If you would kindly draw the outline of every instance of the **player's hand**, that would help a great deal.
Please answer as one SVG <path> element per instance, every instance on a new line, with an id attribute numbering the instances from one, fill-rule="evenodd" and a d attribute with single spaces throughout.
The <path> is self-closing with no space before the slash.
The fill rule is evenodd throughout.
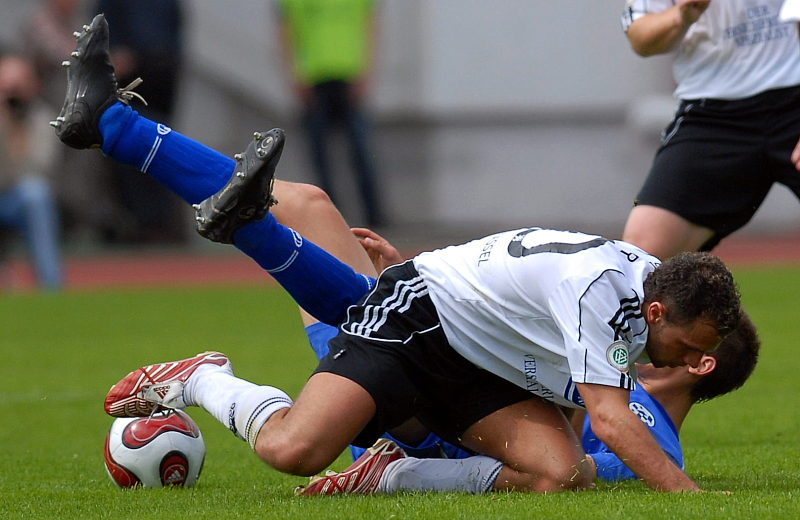
<path id="1" fill-rule="evenodd" d="M 677 5 L 683 21 L 686 27 L 696 22 L 709 6 L 711 0 L 678 0 Z"/>
<path id="2" fill-rule="evenodd" d="M 351 228 L 351 232 L 355 235 L 361 245 L 367 253 L 376 269 L 380 273 L 386 268 L 403 262 L 404 259 L 397 249 L 384 238 L 368 228 Z"/>
<path id="3" fill-rule="evenodd" d="M 797 170 L 800 171 L 800 140 L 798 140 L 798 142 L 795 147 L 791 155 L 791 160 Z"/>

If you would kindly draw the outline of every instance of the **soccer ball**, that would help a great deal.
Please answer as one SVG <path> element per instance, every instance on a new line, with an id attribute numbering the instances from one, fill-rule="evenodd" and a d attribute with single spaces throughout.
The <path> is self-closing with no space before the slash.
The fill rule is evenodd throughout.
<path id="1" fill-rule="evenodd" d="M 205 455 L 205 445 L 197 424 L 183 411 L 171 410 L 148 417 L 138 418 L 119 418 L 114 421 L 106 438 L 104 456 L 106 470 L 112 481 L 122 489 L 141 485 L 147 488 L 160 488 L 167 485 L 188 487 L 195 483 L 201 472 Z"/>

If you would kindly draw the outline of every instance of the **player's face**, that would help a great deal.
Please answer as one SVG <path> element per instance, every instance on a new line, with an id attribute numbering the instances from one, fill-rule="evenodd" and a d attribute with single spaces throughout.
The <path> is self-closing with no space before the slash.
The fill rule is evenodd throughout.
<path id="1" fill-rule="evenodd" d="M 717 347 L 721 340 L 714 326 L 705 319 L 699 319 L 684 325 L 671 324 L 660 318 L 657 322 L 651 323 L 646 350 L 654 367 L 676 367 L 688 365 L 694 367 L 698 366 L 703 356 Z"/>

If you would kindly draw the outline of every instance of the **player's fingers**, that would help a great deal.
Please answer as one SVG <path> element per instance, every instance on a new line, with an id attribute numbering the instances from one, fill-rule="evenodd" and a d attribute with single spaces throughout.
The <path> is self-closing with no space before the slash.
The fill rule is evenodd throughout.
<path id="1" fill-rule="evenodd" d="M 791 160 L 794 165 L 795 165 L 796 169 L 800 170 L 800 142 L 799 140 L 793 151 L 791 155 Z"/>
<path id="2" fill-rule="evenodd" d="M 376 233 L 370 229 L 366 228 L 355 227 L 351 228 L 351 232 L 357 237 L 364 238 L 368 237 L 378 241 L 382 241 L 387 242 L 384 238 Z"/>

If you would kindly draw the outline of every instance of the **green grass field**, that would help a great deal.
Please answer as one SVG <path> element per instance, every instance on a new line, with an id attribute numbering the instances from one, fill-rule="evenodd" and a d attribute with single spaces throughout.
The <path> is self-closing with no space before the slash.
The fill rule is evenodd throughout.
<path id="1" fill-rule="evenodd" d="M 102 412 L 102 399 L 110 385 L 139 365 L 185 357 L 206 349 L 220 349 L 231 356 L 238 376 L 281 387 L 295 395 L 315 364 L 292 302 L 278 288 L 166 289 L 48 294 L 0 295 L 0 360 L 0 519 L 172 518 L 176 519 L 269 518 L 537 518 L 541 519 L 638 518 L 800 518 L 800 443 L 795 436 L 800 429 L 800 402 L 796 386 L 800 369 L 798 296 L 800 292 L 800 268 L 736 270 L 745 304 L 759 328 L 764 345 L 759 366 L 749 383 L 734 394 L 697 407 L 686 423 L 682 433 L 688 473 L 706 490 L 729 490 L 732 494 L 673 495 L 653 493 L 639 482 L 601 486 L 595 491 L 543 496 L 515 494 L 464 495 L 452 494 L 404 494 L 392 496 L 295 498 L 291 490 L 305 479 L 279 474 L 258 461 L 248 448 L 209 416 L 195 408 L 189 410 L 200 425 L 207 443 L 206 463 L 199 483 L 192 489 L 118 490 L 106 476 L 102 460 L 102 443 L 112 420 Z M 344 456 L 333 466 L 338 470 L 348 465 Z"/>

